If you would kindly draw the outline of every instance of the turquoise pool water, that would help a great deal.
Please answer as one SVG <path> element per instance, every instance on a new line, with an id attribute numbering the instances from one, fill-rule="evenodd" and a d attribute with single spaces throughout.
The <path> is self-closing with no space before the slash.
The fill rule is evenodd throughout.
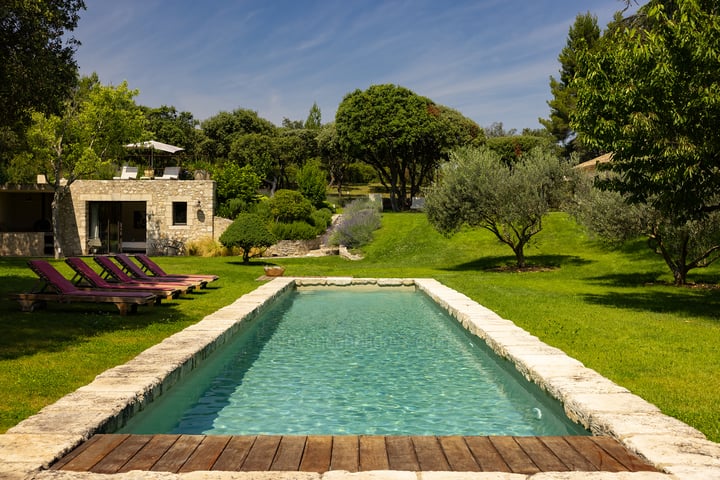
<path id="1" fill-rule="evenodd" d="M 324 288 L 293 292 L 259 318 L 247 324 L 232 343 L 215 353 L 184 382 L 174 387 L 129 422 L 123 433 L 251 434 L 502 435 L 556 435 L 589 433 L 565 417 L 559 403 L 519 376 L 510 364 L 493 354 L 483 341 L 472 336 L 427 296 L 419 292 L 393 289 L 357 290 Z"/>

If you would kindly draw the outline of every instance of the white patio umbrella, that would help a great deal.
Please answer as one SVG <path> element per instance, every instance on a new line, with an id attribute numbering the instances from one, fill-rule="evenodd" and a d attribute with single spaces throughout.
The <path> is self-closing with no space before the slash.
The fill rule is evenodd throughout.
<path id="1" fill-rule="evenodd" d="M 142 142 L 125 145 L 126 148 L 139 149 L 147 149 L 151 150 L 151 168 L 154 168 L 154 151 L 157 150 L 167 152 L 172 154 L 185 149 L 153 140 L 148 141 Z"/>

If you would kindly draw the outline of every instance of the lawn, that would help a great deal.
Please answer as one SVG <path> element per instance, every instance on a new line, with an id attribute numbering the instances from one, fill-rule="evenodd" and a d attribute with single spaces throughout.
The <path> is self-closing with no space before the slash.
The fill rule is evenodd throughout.
<path id="1" fill-rule="evenodd" d="M 104 370 L 128 360 L 141 351 L 256 287 L 266 262 L 286 266 L 286 275 L 350 275 L 358 277 L 432 277 L 462 292 L 661 408 L 665 412 L 701 430 L 713 441 L 720 441 L 720 348 L 720 290 L 715 288 L 679 288 L 669 285 L 672 279 L 662 261 L 638 242 L 619 250 L 610 250 L 587 238 L 573 222 L 560 213 L 549 216 L 535 244 L 527 249 L 528 262 L 545 268 L 518 274 L 503 267 L 513 263 L 512 252 L 484 231 L 463 231 L 449 240 L 433 231 L 422 213 L 386 214 L 374 242 L 364 249 L 365 260 L 354 262 L 335 257 L 254 260 L 248 267 L 237 258 L 160 257 L 156 259 L 164 268 L 176 272 L 215 273 L 222 277 L 209 290 L 144 310 L 135 316 L 121 317 L 110 307 L 50 305 L 47 310 L 29 314 L 19 312 L 16 304 L 7 300 L 7 293 L 30 288 L 36 280 L 22 259 L 0 258 L 0 329 L 0 432 L 85 383 Z M 720 268 L 691 272 L 690 280 L 712 285 L 720 281 Z M 55 264 L 70 276 L 70 269 L 60 262 Z"/>

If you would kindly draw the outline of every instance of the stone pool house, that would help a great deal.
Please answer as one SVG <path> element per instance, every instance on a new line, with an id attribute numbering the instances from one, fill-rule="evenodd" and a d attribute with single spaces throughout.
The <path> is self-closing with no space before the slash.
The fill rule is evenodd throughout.
<path id="1" fill-rule="evenodd" d="M 154 179 L 77 180 L 70 185 L 70 193 L 61 203 L 60 226 L 62 255 L 68 256 L 98 253 L 139 252 L 155 255 L 171 255 L 177 253 L 178 247 L 188 241 L 208 237 L 218 238 L 228 220 L 215 218 L 215 182 L 211 180 Z M 40 175 L 36 184 L 0 185 L 0 256 L 53 256 L 53 243 L 51 223 L 51 206 L 53 190 Z"/>

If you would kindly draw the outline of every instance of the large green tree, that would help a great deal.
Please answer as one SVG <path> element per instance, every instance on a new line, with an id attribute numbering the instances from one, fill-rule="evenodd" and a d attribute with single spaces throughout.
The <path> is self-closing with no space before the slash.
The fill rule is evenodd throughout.
<path id="1" fill-rule="evenodd" d="M 173 106 L 168 106 L 164 105 L 158 108 L 144 108 L 146 117 L 148 121 L 148 129 L 152 134 L 154 140 L 180 147 L 184 149 L 183 153 L 192 157 L 196 154 L 201 137 L 198 129 L 199 121 L 194 118 L 192 113 L 186 111 L 180 112 Z"/>
<path id="2" fill-rule="evenodd" d="M 32 113 L 32 123 L 27 132 L 28 143 L 36 171 L 44 173 L 54 192 L 52 203 L 52 220 L 55 258 L 62 256 L 59 232 L 59 209 L 62 199 L 69 193 L 70 187 L 75 180 L 93 176 L 106 165 L 123 157 L 126 144 L 138 141 L 145 135 L 146 120 L 141 108 L 135 104 L 134 97 L 138 94 L 138 90 L 130 90 L 125 82 L 116 87 L 100 85 L 95 75 L 81 80 L 71 99 L 67 101 L 62 115 L 48 115 L 38 112 Z"/>
<path id="3" fill-rule="evenodd" d="M 511 248 L 515 256 L 517 267 L 526 267 L 525 248 L 532 238 L 541 231 L 543 218 L 553 205 L 559 204 L 568 186 L 567 179 L 572 175 L 568 164 L 549 152 L 536 148 L 510 167 L 496 152 L 484 147 L 480 149 L 465 148 L 452 152 L 450 161 L 442 165 L 438 178 L 426 191 L 425 210 L 431 224 L 440 232 L 446 235 L 452 235 L 464 226 L 483 228 L 493 233 L 499 241 Z"/>
<path id="4" fill-rule="evenodd" d="M 594 153 L 584 151 L 570 125 L 570 117 L 575 108 L 577 94 L 576 88 L 571 85 L 574 78 L 578 72 L 578 55 L 582 52 L 593 49 L 600 39 L 600 31 L 597 21 L 597 17 L 588 12 L 577 16 L 575 21 L 569 30 L 567 42 L 557 58 L 561 66 L 559 79 L 550 76 L 550 87 L 553 98 L 547 102 L 551 110 L 549 119 L 539 119 L 539 121 L 564 147 L 566 156 L 579 150 L 579 160 L 585 160 Z"/>
<path id="5" fill-rule="evenodd" d="M 76 28 L 79 17 L 78 11 L 85 9 L 85 2 L 80 0 L 29 1 L 25 0 L 4 0 L 0 5 L 0 153 L 0 178 L 5 164 L 9 159 L 5 154 L 21 145 L 20 138 L 29 122 L 32 110 L 47 114 L 59 114 L 62 110 L 63 101 L 68 97 L 77 80 L 77 66 L 73 56 L 79 43 L 69 34 Z"/>
<path id="6" fill-rule="evenodd" d="M 233 143 L 241 136 L 249 134 L 256 134 L 270 136 L 275 135 L 277 127 L 269 121 L 258 116 L 257 112 L 246 109 L 239 108 L 231 112 L 223 111 L 203 121 L 201 125 L 205 138 L 201 147 L 203 154 L 207 156 L 211 162 L 218 161 L 229 158 Z"/>
<path id="7" fill-rule="evenodd" d="M 421 186 L 430 179 L 448 146 L 446 142 L 450 137 L 444 129 L 441 109 L 429 99 L 418 95 L 404 87 L 388 84 L 371 86 L 366 91 L 356 90 L 345 96 L 336 113 L 336 129 L 340 146 L 353 158 L 367 163 L 375 169 L 381 182 L 389 190 L 391 206 L 395 212 L 406 208 L 408 197 L 419 194 Z"/>
<path id="8" fill-rule="evenodd" d="M 595 50 L 583 52 L 578 58 L 583 74 L 576 75 L 572 85 L 578 92 L 577 106 L 571 124 L 586 144 L 603 151 L 613 152 L 613 161 L 607 165 L 615 174 L 602 183 L 602 187 L 622 193 L 629 202 L 648 204 L 678 227 L 690 220 L 702 219 L 706 214 L 720 207 L 720 128 L 720 5 L 715 0 L 653 0 L 641 8 L 636 15 L 627 19 L 615 18 Z"/>

